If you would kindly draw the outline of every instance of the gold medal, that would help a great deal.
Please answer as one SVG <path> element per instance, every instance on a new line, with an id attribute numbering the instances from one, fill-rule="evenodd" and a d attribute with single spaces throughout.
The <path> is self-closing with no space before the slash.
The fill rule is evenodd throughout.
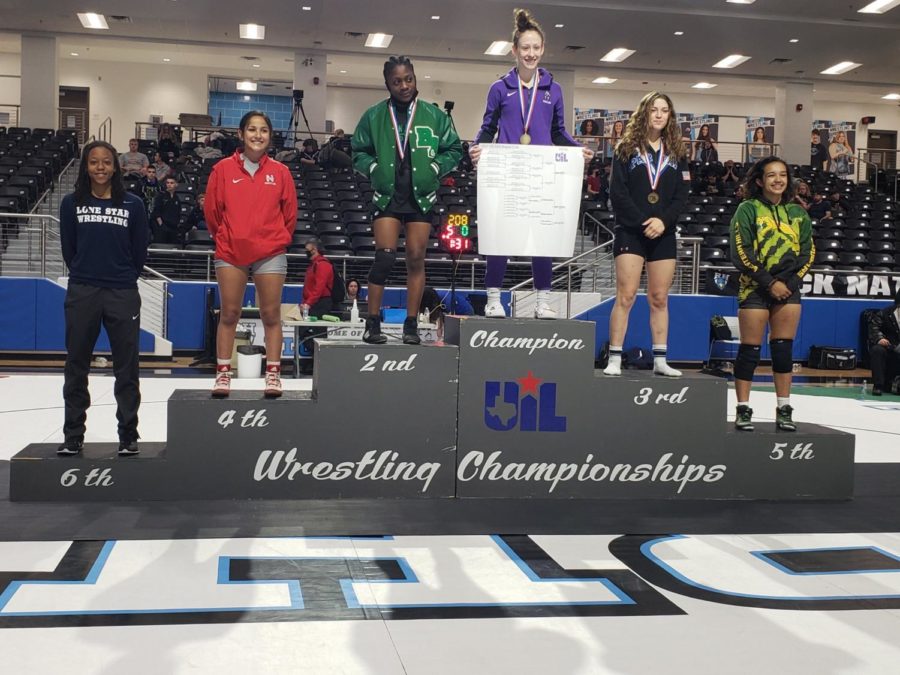
<path id="1" fill-rule="evenodd" d="M 527 145 L 531 143 L 531 136 L 527 133 L 523 133 L 520 138 L 520 144 Z"/>
<path id="2" fill-rule="evenodd" d="M 647 196 L 647 200 L 649 204 L 654 204 L 658 203 L 660 198 L 658 193 L 652 190 Z"/>

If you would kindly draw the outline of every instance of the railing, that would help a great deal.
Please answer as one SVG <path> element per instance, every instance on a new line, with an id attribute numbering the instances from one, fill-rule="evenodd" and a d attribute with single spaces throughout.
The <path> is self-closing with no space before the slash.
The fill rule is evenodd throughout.
<path id="1" fill-rule="evenodd" d="M 0 125 L 5 126 L 18 126 L 20 116 L 21 106 L 17 104 L 0 104 Z"/>
<path id="2" fill-rule="evenodd" d="M 190 125 L 174 123 L 169 123 L 172 128 L 181 130 L 181 143 L 186 141 L 202 143 L 213 133 L 219 133 L 231 136 L 236 138 L 239 131 L 237 127 L 229 127 L 210 125 Z M 146 140 L 157 140 L 157 136 L 159 124 L 144 122 L 135 122 L 135 138 Z M 299 126 L 295 128 L 277 129 L 273 130 L 273 136 L 280 136 L 287 142 L 293 140 L 294 142 L 310 137 L 306 130 Z M 313 131 L 311 137 L 315 139 L 320 147 L 333 136 L 333 133 L 322 131 Z"/>
<path id="3" fill-rule="evenodd" d="M 97 136 L 99 140 L 112 143 L 112 119 L 108 115 L 101 123 L 98 129 Z"/>
<path id="4" fill-rule="evenodd" d="M 860 176 L 863 166 L 871 168 L 874 175 L 873 187 L 877 192 L 880 179 L 884 180 L 883 188 L 887 194 L 893 193 L 893 198 L 896 203 L 898 196 L 898 182 L 900 182 L 900 174 L 898 174 L 898 166 L 900 166 L 900 150 L 857 148 L 857 181 L 861 180 Z"/>
<path id="5" fill-rule="evenodd" d="M 65 275 L 65 264 L 62 257 L 59 239 L 59 219 L 49 214 L 27 213 L 0 213 L 0 227 L 6 228 L 10 227 L 9 221 L 13 221 L 15 236 L 9 237 L 9 241 L 16 239 L 25 241 L 27 250 L 24 258 L 16 257 L 11 253 L 12 248 L 8 249 L 2 259 L 4 275 L 14 272 L 28 274 L 38 274 L 46 279 Z M 25 221 L 24 226 L 19 226 L 17 221 Z M 9 235 L 8 230 L 3 237 Z M 9 263 L 13 263 L 11 270 Z"/>

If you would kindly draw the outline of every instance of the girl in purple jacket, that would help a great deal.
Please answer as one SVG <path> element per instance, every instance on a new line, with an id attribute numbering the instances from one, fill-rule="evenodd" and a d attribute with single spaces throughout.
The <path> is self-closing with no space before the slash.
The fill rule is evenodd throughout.
<path id="1" fill-rule="evenodd" d="M 544 51 L 544 32 L 528 10 L 515 10 L 515 30 L 512 38 L 516 67 L 492 85 L 489 91 L 483 123 L 474 143 L 469 150 L 472 161 L 476 166 L 481 153 L 480 143 L 493 142 L 496 136 L 498 143 L 579 146 L 565 128 L 562 90 L 549 72 L 538 67 Z M 541 319 L 554 319 L 558 315 L 549 305 L 551 282 L 552 259 L 548 257 L 533 257 L 532 268 L 537 298 L 534 317 Z M 500 299 L 500 289 L 508 260 L 505 256 L 488 256 L 485 281 L 488 298 L 484 314 L 489 317 L 506 317 L 505 311 Z M 584 158 L 589 161 L 595 153 L 584 147 Z"/>

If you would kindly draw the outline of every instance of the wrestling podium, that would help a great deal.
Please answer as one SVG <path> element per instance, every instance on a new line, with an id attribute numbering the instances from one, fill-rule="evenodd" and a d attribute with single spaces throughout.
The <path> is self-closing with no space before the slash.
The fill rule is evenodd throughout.
<path id="1" fill-rule="evenodd" d="M 409 346 L 396 342 L 376 346 L 354 341 L 317 340 L 313 392 L 287 392 L 278 400 L 264 399 L 261 392 L 234 390 L 228 399 L 211 399 L 208 390 L 176 390 L 169 399 L 166 444 L 142 443 L 140 456 L 117 458 L 115 444 L 86 444 L 82 456 L 56 457 L 56 444 L 31 444 L 11 459 L 10 494 L 13 501 L 87 501 L 345 498 L 511 498 L 839 500 L 852 498 L 855 436 L 801 421 L 797 433 L 775 431 L 774 424 L 755 422 L 755 432 L 737 432 L 726 419 L 727 381 L 697 373 L 674 379 L 655 376 L 649 371 L 625 371 L 621 377 L 607 377 L 594 370 L 595 324 L 570 320 L 545 321 L 451 316 L 446 319 L 444 343 Z"/>

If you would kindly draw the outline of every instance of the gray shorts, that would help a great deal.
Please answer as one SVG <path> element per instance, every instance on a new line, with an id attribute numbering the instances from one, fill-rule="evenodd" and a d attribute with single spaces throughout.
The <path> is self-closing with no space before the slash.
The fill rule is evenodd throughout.
<path id="1" fill-rule="evenodd" d="M 241 269 L 248 273 L 248 275 L 255 275 L 278 274 L 286 276 L 287 272 L 287 259 L 285 254 L 279 254 L 254 262 L 247 266 L 232 265 L 232 264 L 220 259 L 215 259 L 214 264 L 215 268 L 231 267 Z"/>

